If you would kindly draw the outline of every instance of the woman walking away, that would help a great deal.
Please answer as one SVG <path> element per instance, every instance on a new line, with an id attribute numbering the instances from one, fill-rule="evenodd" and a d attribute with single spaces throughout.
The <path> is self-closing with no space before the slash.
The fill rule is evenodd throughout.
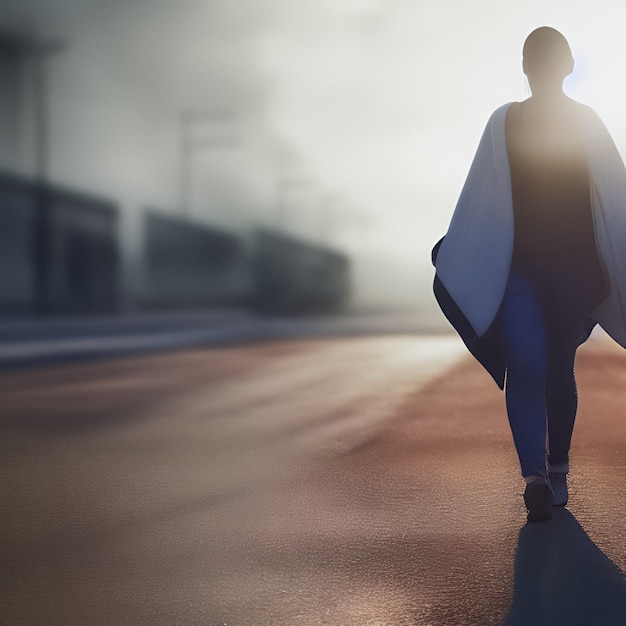
<path id="1" fill-rule="evenodd" d="M 561 88 L 574 63 L 568 41 L 555 29 L 543 26 L 530 33 L 523 46 L 523 67 L 533 95 L 524 101 L 505 104 L 491 115 L 446 234 L 432 252 L 436 270 L 434 293 L 443 311 L 471 351 L 503 389 L 505 385 L 506 409 L 525 484 L 524 498 L 530 523 L 551 519 L 551 506 L 564 506 L 568 499 L 569 451 L 578 403 L 573 363 L 578 346 L 585 341 L 598 322 L 615 341 L 626 348 L 626 172 L 620 156 L 606 128 L 592 109 L 568 98 Z"/>

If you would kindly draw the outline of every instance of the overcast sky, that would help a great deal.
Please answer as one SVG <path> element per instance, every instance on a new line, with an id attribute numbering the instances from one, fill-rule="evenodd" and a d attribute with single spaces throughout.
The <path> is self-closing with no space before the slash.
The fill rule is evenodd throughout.
<path id="1" fill-rule="evenodd" d="M 492 110 L 503 103 L 528 97 L 521 67 L 521 49 L 525 36 L 538 25 L 550 25 L 562 31 L 571 43 L 577 67 L 566 85 L 570 95 L 593 106 L 605 120 L 623 154 L 626 147 L 626 92 L 622 86 L 626 45 L 622 30 L 626 15 L 623 3 L 533 0 L 518 4 L 499 0 L 426 2 L 411 0 L 50 0 L 2 0 L 0 19 L 12 29 L 36 28 L 46 36 L 64 38 L 68 47 L 51 61 L 52 178 L 116 198 L 129 214 L 150 203 L 172 211 L 177 209 L 179 120 L 181 111 L 196 109 L 231 112 L 233 119 L 196 125 L 197 138 L 236 137 L 235 145 L 198 152 L 194 158 L 193 209 L 198 217 L 233 227 L 275 223 L 277 202 L 290 208 L 281 226 L 298 235 L 327 239 L 357 254 L 360 290 L 367 292 L 366 282 L 387 297 L 430 300 L 429 248 L 445 231 L 483 127 Z"/>

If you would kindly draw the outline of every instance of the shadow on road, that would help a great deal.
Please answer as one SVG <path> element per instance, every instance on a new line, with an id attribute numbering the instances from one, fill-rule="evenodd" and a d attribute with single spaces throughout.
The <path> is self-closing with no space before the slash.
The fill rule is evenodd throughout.
<path id="1" fill-rule="evenodd" d="M 567 624 L 571 626 L 595 624 L 601 626 L 623 624 L 626 614 L 626 578 L 612 561 L 594 544 L 573 515 L 564 509 L 556 509 L 552 522 L 525 526 L 520 532 L 515 561 L 515 578 L 513 602 L 505 623 L 506 626 L 514 626 Z"/>

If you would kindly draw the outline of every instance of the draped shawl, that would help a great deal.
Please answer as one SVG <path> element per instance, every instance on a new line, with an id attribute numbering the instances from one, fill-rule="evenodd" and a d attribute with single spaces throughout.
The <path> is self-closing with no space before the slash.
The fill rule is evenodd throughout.
<path id="1" fill-rule="evenodd" d="M 433 250 L 433 261 L 436 267 L 435 294 L 442 309 L 474 355 L 487 369 L 502 388 L 504 380 L 504 363 L 496 346 L 490 341 L 487 333 L 500 307 L 509 274 L 514 242 L 514 224 L 511 179 L 506 147 L 505 124 L 509 103 L 500 107 L 491 115 L 483 134 L 446 234 Z M 597 322 L 620 346 L 626 347 L 626 168 L 608 131 L 596 113 L 586 106 L 587 114 L 583 116 L 581 132 L 589 170 L 591 205 L 597 252 L 610 284 L 608 295 L 593 311 L 589 329 Z"/>

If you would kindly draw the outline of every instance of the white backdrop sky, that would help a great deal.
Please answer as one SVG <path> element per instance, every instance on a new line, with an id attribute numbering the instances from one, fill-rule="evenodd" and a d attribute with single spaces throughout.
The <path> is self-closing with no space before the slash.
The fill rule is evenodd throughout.
<path id="1" fill-rule="evenodd" d="M 237 148 L 197 154 L 193 198 L 196 215 L 232 226 L 272 222 L 275 216 L 277 179 L 306 178 L 308 186 L 282 193 L 292 207 L 285 226 L 297 234 L 319 237 L 330 233 L 333 242 L 350 250 L 358 261 L 359 291 L 364 300 L 427 301 L 431 306 L 429 249 L 446 227 L 484 125 L 491 111 L 502 103 L 527 97 L 521 66 L 521 49 L 525 36 L 538 25 L 550 25 L 562 31 L 571 44 L 577 66 L 566 87 L 571 96 L 593 106 L 605 121 L 624 155 L 626 148 L 624 69 L 626 62 L 626 4 L 612 1 L 546 0 L 509 1 L 325 0 L 4 0 L 0 6 L 0 23 L 12 30 L 33 28 L 45 35 L 67 39 L 67 49 L 51 63 L 52 177 L 118 199 L 128 214 L 148 203 L 174 210 L 177 203 L 177 170 L 178 121 L 181 110 L 206 107 L 231 110 L 236 119 L 227 130 L 239 136 Z M 224 132 L 214 124 L 199 133 Z M 132 225 L 127 236 L 132 246 Z"/>

